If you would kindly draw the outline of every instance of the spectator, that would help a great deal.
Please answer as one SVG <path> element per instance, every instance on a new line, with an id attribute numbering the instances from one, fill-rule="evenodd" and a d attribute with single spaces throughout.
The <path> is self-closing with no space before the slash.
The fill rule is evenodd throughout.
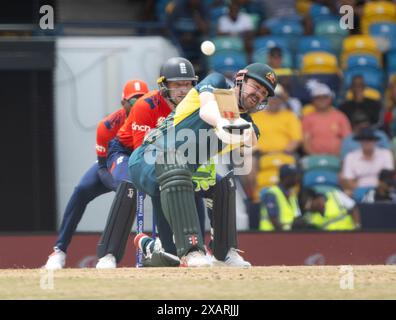
<path id="1" fill-rule="evenodd" d="M 354 139 L 354 135 L 356 135 L 364 128 L 370 128 L 370 122 L 366 114 L 359 111 L 352 116 L 352 127 L 353 133 L 348 136 L 342 141 L 341 152 L 340 156 L 343 161 L 347 153 L 355 150 L 361 147 L 360 143 Z M 385 133 L 378 129 L 374 129 L 374 133 L 379 139 L 377 142 L 377 146 L 381 148 L 390 149 L 391 145 L 389 139 Z"/>
<path id="2" fill-rule="evenodd" d="M 279 180 L 280 178 L 279 184 L 263 190 L 260 195 L 262 207 L 261 213 L 260 230 L 263 231 L 285 231 L 290 230 L 295 218 L 301 215 L 296 196 L 293 193 L 293 188 L 297 187 L 299 175 L 297 168 L 293 165 L 284 165 L 280 167 Z"/>
<path id="3" fill-rule="evenodd" d="M 319 154 L 329 154 L 339 156 L 342 140 L 351 133 L 351 128 L 348 120 L 344 114 L 333 107 L 332 102 L 333 93 L 327 85 L 322 83 L 318 83 L 311 88 L 311 93 L 312 103 L 315 109 L 315 111 L 303 117 L 302 123 L 303 131 L 304 150 L 308 155 Z"/>
<path id="4" fill-rule="evenodd" d="M 337 189 L 325 193 L 325 194 L 317 192 L 312 189 L 304 189 L 299 196 L 299 203 L 303 216 L 295 221 L 292 229 L 304 229 L 302 228 L 316 229 L 330 231 L 353 230 L 360 228 L 360 213 L 355 201 L 343 192 Z"/>
<path id="5" fill-rule="evenodd" d="M 388 86 L 386 90 L 385 97 L 385 104 L 386 110 L 384 120 L 384 126 L 386 130 L 391 137 L 395 137 L 396 135 L 396 75 L 394 75 L 390 77 Z"/>
<path id="6" fill-rule="evenodd" d="M 352 96 L 352 100 L 348 100 L 341 104 L 339 109 L 347 116 L 350 121 L 352 121 L 352 116 L 355 112 L 360 111 L 366 113 L 370 121 L 370 125 L 378 125 L 381 111 L 382 109 L 381 102 L 365 97 L 364 93 L 365 89 L 365 85 L 364 78 L 359 75 L 353 77 L 351 86 Z"/>
<path id="7" fill-rule="evenodd" d="M 268 52 L 268 57 L 267 61 L 268 65 L 272 67 L 274 69 L 281 69 L 282 67 L 282 49 L 278 47 L 272 47 Z"/>
<path id="8" fill-rule="evenodd" d="M 231 0 L 231 1 L 228 7 L 229 10 L 227 15 L 221 16 L 218 21 L 218 28 L 217 35 L 239 36 L 243 38 L 247 54 L 250 60 L 252 54 L 253 48 L 254 26 L 252 20 L 249 15 L 245 13 L 240 11 L 241 7 L 237 0 Z"/>
<path id="9" fill-rule="evenodd" d="M 275 90 L 275 96 L 269 99 L 268 106 L 264 111 L 253 114 L 253 118 L 260 131 L 260 137 L 257 146 L 257 150 L 262 154 L 278 152 L 282 152 L 290 154 L 294 153 L 300 145 L 302 141 L 302 132 L 301 123 L 297 116 L 288 108 L 287 99 L 288 99 L 287 94 L 279 83 Z"/>
<path id="10" fill-rule="evenodd" d="M 391 151 L 386 149 L 376 147 L 376 141 L 379 139 L 371 128 L 363 128 L 354 138 L 361 143 L 361 148 L 347 154 L 344 161 L 342 171 L 342 182 L 344 189 L 348 194 L 352 194 L 355 188 L 359 187 L 376 187 L 378 184 L 378 174 L 383 169 L 394 170 L 394 163 Z"/>
<path id="11" fill-rule="evenodd" d="M 390 170 L 384 169 L 380 171 L 378 178 L 378 184 L 377 188 L 371 190 L 363 197 L 362 202 L 368 203 L 381 202 L 396 202 L 396 194 L 395 189 L 396 185 L 395 174 L 395 170 Z"/>

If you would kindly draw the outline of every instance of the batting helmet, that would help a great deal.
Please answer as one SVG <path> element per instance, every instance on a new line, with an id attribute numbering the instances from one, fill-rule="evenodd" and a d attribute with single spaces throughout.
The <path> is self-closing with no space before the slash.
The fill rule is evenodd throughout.
<path id="1" fill-rule="evenodd" d="M 255 80 L 265 87 L 268 90 L 269 96 L 274 96 L 275 88 L 277 84 L 277 79 L 276 75 L 271 67 L 265 64 L 261 63 L 254 63 L 249 65 L 242 70 L 238 71 L 237 75 L 236 80 L 243 80 L 244 77 L 251 78 Z"/>

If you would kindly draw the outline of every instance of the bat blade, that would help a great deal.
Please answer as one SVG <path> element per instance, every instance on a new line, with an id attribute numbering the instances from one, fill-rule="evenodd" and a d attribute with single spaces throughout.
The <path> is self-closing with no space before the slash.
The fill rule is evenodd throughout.
<path id="1" fill-rule="evenodd" d="M 233 88 L 229 89 L 215 89 L 213 93 L 214 93 L 216 101 L 218 105 L 221 117 L 225 119 L 231 120 L 235 120 L 239 118 L 240 114 L 237 101 L 235 94 L 235 92 Z"/>

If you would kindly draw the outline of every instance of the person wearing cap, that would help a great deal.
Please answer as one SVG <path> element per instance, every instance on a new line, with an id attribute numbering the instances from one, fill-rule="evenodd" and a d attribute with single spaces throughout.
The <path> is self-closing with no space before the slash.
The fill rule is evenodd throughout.
<path id="1" fill-rule="evenodd" d="M 342 142 L 340 156 L 342 160 L 346 157 L 347 153 L 359 149 L 361 146 L 359 142 L 353 137 L 360 132 L 363 128 L 367 128 L 371 127 L 371 125 L 368 116 L 364 113 L 360 111 L 356 111 L 352 116 L 352 133 L 346 137 L 344 139 Z M 374 129 L 374 133 L 379 139 L 376 144 L 380 148 L 390 149 L 391 147 L 389 139 L 387 135 L 382 130 L 378 129 Z"/>
<path id="2" fill-rule="evenodd" d="M 394 170 L 394 160 L 391 150 L 376 147 L 376 142 L 380 139 L 375 134 L 373 128 L 363 128 L 359 133 L 354 136 L 354 139 L 360 142 L 361 148 L 347 154 L 343 163 L 341 175 L 341 179 L 344 190 L 349 194 L 352 194 L 355 188 L 368 187 L 376 187 L 378 184 L 378 174 L 383 169 Z"/>
<path id="3" fill-rule="evenodd" d="M 380 171 L 378 178 L 378 185 L 376 188 L 369 191 L 363 196 L 362 202 L 366 203 L 385 202 L 389 202 L 396 203 L 396 171 L 384 169 Z"/>
<path id="4" fill-rule="evenodd" d="M 260 231 L 287 231 L 291 230 L 294 220 L 301 215 L 296 195 L 294 194 L 295 188 L 298 184 L 299 180 L 299 173 L 297 167 L 294 165 L 285 164 L 280 167 L 279 172 L 279 183 L 269 188 L 263 189 L 260 194 L 261 204 L 261 218 L 259 228 Z"/>
<path id="5" fill-rule="evenodd" d="M 58 237 L 55 243 L 53 253 L 49 256 L 45 266 L 46 269 L 62 269 L 65 265 L 66 253 L 75 231 L 84 213 L 85 209 L 89 202 L 103 194 L 116 190 L 117 186 L 107 167 L 107 161 L 109 153 L 109 143 L 116 135 L 118 131 L 124 123 L 128 116 L 137 99 L 149 91 L 146 82 L 139 80 L 128 80 L 124 86 L 121 98 L 121 108 L 107 116 L 98 123 L 96 135 L 96 146 L 97 162 L 85 173 L 76 187 L 65 209 Z"/>
<path id="6" fill-rule="evenodd" d="M 303 117 L 302 121 L 303 133 L 303 142 L 304 150 L 308 155 L 325 154 L 339 156 L 342 140 L 351 133 L 351 126 L 346 116 L 332 105 L 333 95 L 331 90 L 326 84 L 317 82 L 311 89 L 312 104 L 314 105 L 315 111 Z"/>
<path id="7" fill-rule="evenodd" d="M 343 192 L 337 189 L 323 193 L 310 188 L 307 188 L 300 191 L 299 198 L 299 204 L 303 214 L 301 219 L 293 227 L 300 229 L 315 229 L 329 231 L 347 231 L 360 229 L 360 213 L 355 201 Z"/>

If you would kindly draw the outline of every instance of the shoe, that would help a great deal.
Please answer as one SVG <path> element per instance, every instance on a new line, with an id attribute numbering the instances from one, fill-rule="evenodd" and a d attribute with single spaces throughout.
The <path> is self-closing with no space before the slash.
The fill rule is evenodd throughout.
<path id="1" fill-rule="evenodd" d="M 143 267 L 178 267 L 180 264 L 180 259 L 176 256 L 169 253 L 165 252 L 162 246 L 161 242 L 159 238 L 154 239 L 150 237 L 143 233 L 141 233 L 136 236 L 134 240 L 134 244 L 136 248 L 142 250 L 143 256 L 142 263 Z"/>
<path id="2" fill-rule="evenodd" d="M 115 258 L 112 254 L 108 254 L 101 258 L 100 258 L 96 265 L 96 269 L 114 269 L 117 267 Z"/>
<path id="3" fill-rule="evenodd" d="M 54 270 L 63 269 L 65 266 L 66 257 L 66 253 L 56 247 L 54 247 L 54 251 L 48 258 L 47 262 L 44 267 L 45 269 L 50 270 Z"/>
<path id="4" fill-rule="evenodd" d="M 224 261 L 221 261 L 217 260 L 213 255 L 212 260 L 214 266 L 225 267 L 244 267 L 246 268 L 251 267 L 251 264 L 247 261 L 243 259 L 243 257 L 237 252 L 244 252 L 242 251 L 234 248 L 230 248 Z"/>
<path id="5" fill-rule="evenodd" d="M 154 239 L 143 233 L 140 233 L 135 236 L 134 241 L 134 245 L 136 249 L 140 249 L 143 253 L 144 258 L 151 258 L 152 253 L 156 251 L 164 251 L 163 247 L 162 249 L 162 244 L 159 238 L 160 237 L 158 237 Z"/>
<path id="6" fill-rule="evenodd" d="M 212 263 L 211 259 L 207 257 L 205 253 L 201 251 L 192 251 L 187 254 L 187 255 L 182 257 L 181 260 L 180 266 L 183 267 L 211 267 Z"/>

